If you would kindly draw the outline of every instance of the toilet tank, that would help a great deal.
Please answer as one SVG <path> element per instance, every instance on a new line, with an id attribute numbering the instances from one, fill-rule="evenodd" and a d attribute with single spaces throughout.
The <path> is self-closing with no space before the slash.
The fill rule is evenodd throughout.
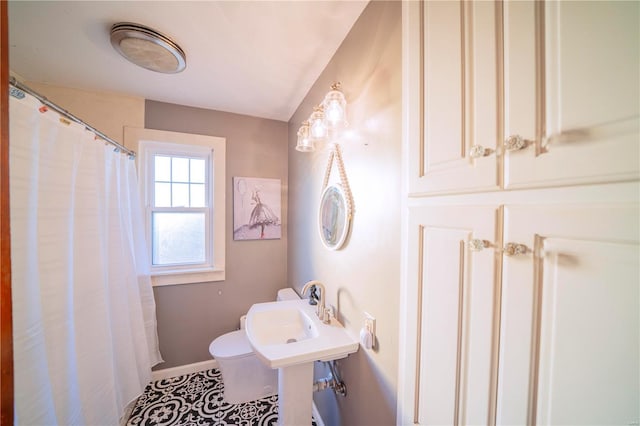
<path id="1" fill-rule="evenodd" d="M 300 298 L 293 288 L 284 288 L 277 291 L 277 301 L 297 300 L 301 299 Z"/>

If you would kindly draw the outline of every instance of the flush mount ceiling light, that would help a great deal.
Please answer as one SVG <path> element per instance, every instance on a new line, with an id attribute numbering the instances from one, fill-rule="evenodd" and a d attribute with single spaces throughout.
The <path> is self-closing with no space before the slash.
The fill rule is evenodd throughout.
<path id="1" fill-rule="evenodd" d="M 131 62 L 137 65 L 150 70 L 163 73 L 178 73 L 185 69 L 186 65 L 186 57 L 184 51 L 174 42 L 169 38 L 162 34 L 152 29 L 139 24 L 125 22 L 112 25 L 110 36 L 112 46 L 124 57 Z"/>

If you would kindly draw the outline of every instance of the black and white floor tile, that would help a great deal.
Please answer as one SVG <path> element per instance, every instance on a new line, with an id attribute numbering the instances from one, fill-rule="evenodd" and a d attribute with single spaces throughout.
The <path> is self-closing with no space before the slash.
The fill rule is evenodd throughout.
<path id="1" fill-rule="evenodd" d="M 187 426 L 277 426 L 278 414 L 278 399 L 277 395 L 241 404 L 229 404 L 223 398 L 223 385 L 221 373 L 216 369 L 160 380 L 149 384 L 133 409 L 126 426 Z M 311 421 L 313 426 L 317 426 L 315 421 Z"/>

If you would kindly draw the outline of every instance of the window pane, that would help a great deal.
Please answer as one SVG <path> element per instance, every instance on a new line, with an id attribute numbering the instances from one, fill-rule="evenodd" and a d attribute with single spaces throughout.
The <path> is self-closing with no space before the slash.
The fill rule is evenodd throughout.
<path id="1" fill-rule="evenodd" d="M 190 207 L 206 207 L 205 202 L 205 184 L 190 184 L 191 196 L 191 203 Z"/>
<path id="2" fill-rule="evenodd" d="M 156 182 L 155 185 L 154 203 L 155 207 L 171 207 L 171 191 L 169 183 L 160 183 Z"/>
<path id="3" fill-rule="evenodd" d="M 171 161 L 170 157 L 162 156 L 155 156 L 155 160 L 154 181 L 163 181 L 167 182 L 170 181 L 170 168 L 171 166 L 170 161 Z"/>
<path id="4" fill-rule="evenodd" d="M 177 182 L 189 182 L 189 158 L 172 157 L 172 181 Z"/>
<path id="5" fill-rule="evenodd" d="M 201 159 L 191 159 L 190 162 L 191 170 L 190 181 L 193 183 L 205 183 L 205 160 Z"/>
<path id="6" fill-rule="evenodd" d="M 205 263 L 205 213 L 174 213 L 154 212 L 152 216 L 152 256 L 154 265 L 166 265 L 182 263 Z"/>
<path id="7" fill-rule="evenodd" d="M 172 186 L 172 202 L 171 207 L 189 207 L 189 184 L 177 184 L 173 183 Z"/>

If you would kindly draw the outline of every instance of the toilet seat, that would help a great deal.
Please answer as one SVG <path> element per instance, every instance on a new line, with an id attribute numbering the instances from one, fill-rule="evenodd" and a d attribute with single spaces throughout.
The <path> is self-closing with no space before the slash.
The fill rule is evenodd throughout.
<path id="1" fill-rule="evenodd" d="M 222 335 L 214 340 L 209 347 L 210 354 L 217 360 L 224 384 L 223 397 L 225 401 L 231 404 L 238 404 L 256 400 L 273 395 L 277 392 L 278 383 L 277 378 L 278 373 L 276 369 L 271 369 L 260 361 L 250 345 L 244 329 Z"/>
<path id="2" fill-rule="evenodd" d="M 219 359 L 234 359 L 249 356 L 253 354 L 253 350 L 246 335 L 245 330 L 238 330 L 224 334 L 213 340 L 209 347 L 209 351 L 214 358 Z"/>

